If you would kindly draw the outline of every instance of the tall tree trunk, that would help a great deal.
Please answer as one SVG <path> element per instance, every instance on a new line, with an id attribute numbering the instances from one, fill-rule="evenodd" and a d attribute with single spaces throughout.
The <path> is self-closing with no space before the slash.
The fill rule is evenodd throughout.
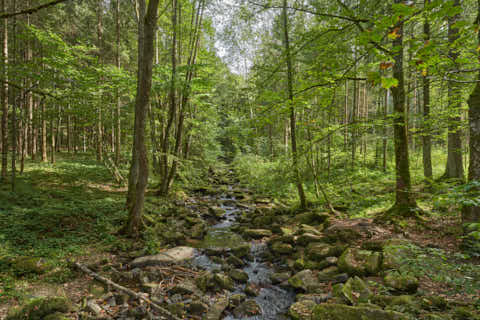
<path id="1" fill-rule="evenodd" d="M 387 134 L 387 124 L 388 116 L 387 118 L 388 111 L 389 95 L 390 91 L 387 89 L 385 92 L 385 97 L 383 113 L 383 122 L 384 120 L 383 129 L 383 139 L 382 150 L 383 158 L 382 156 L 383 162 L 382 167 L 384 172 L 386 172 L 387 168 L 387 145 L 388 141 Z"/>
<path id="2" fill-rule="evenodd" d="M 102 114 L 102 105 L 103 95 L 101 95 L 100 102 L 97 108 L 97 139 L 96 143 L 97 161 L 103 161 L 103 137 Z M 98 47 L 98 60 L 100 65 L 102 62 L 102 58 L 103 36 L 103 27 L 102 20 L 103 0 L 97 0 L 97 25 Z"/>
<path id="3" fill-rule="evenodd" d="M 34 139 L 33 130 L 33 95 L 31 91 L 27 91 L 26 96 L 27 115 L 26 124 L 27 124 L 26 128 L 27 136 L 26 134 L 27 151 L 27 155 L 30 155 L 33 159 L 33 137 Z M 31 42 L 28 36 L 25 43 L 26 47 L 26 59 L 27 63 L 30 63 L 32 59 L 32 53 Z M 32 83 L 27 76 L 26 83 L 27 88 L 31 87 Z M 27 18 L 27 27 L 31 26 L 30 25 L 30 15 L 27 15 L 26 20 Z M 32 1 L 28 0 L 26 4 L 30 7 L 31 2 Z"/>
<path id="4" fill-rule="evenodd" d="M 431 147 L 430 112 L 430 80 L 428 76 L 428 71 L 423 77 L 423 129 L 422 139 L 423 149 L 422 147 L 423 155 L 423 164 L 424 176 L 427 181 L 431 181 L 433 175 L 432 170 Z M 424 32 L 425 42 L 430 41 L 430 23 L 426 17 L 423 28 Z M 424 7 L 430 3 L 430 0 L 424 0 Z"/>
<path id="5" fill-rule="evenodd" d="M 116 98 L 117 102 L 116 109 L 116 124 L 115 147 L 115 162 L 117 165 L 120 163 L 121 145 L 121 100 L 118 89 L 117 87 L 116 92 Z M 117 68 L 121 68 L 120 55 L 120 10 L 119 8 L 120 4 L 120 0 L 117 0 L 116 3 L 116 62 Z"/>
<path id="6" fill-rule="evenodd" d="M 135 116 L 134 139 L 132 154 L 132 165 L 130 174 L 132 174 L 132 170 L 138 170 L 138 178 L 135 184 L 128 186 L 134 188 L 133 194 L 134 198 L 129 200 L 129 214 L 126 226 L 126 231 L 129 236 L 138 238 L 142 224 L 145 191 L 148 183 L 148 165 L 147 152 L 145 142 L 145 130 L 147 110 L 150 102 L 150 95 L 152 80 L 153 59 L 154 51 L 154 42 L 155 30 L 157 22 L 157 13 L 159 0 L 150 0 L 145 14 L 143 32 L 139 34 L 139 48 L 144 49 L 138 53 L 138 74 L 137 91 L 135 103 Z M 134 162 L 138 163 L 138 168 L 134 168 Z M 144 0 L 138 0 L 143 3 L 144 8 L 145 6 Z"/>
<path id="7" fill-rule="evenodd" d="M 2 156 L 1 179 L 6 182 L 7 177 L 8 155 L 8 91 L 7 76 L 8 54 L 8 28 L 7 19 L 3 19 L 2 23 L 3 27 L 2 51 L 3 67 L 2 73 L 2 77 L 4 81 L 1 85 L 1 93 L 2 115 L 1 125 L 2 147 Z M 6 0 L 2 0 L 1 4 L 2 6 L 2 12 L 6 12 Z"/>
<path id="8" fill-rule="evenodd" d="M 293 72 L 292 61 L 289 38 L 287 8 L 287 0 L 283 0 L 283 16 L 284 38 L 284 43 L 286 56 L 287 68 L 287 84 L 288 100 L 290 112 L 290 131 L 291 141 L 292 161 L 295 181 L 300 199 L 300 205 L 303 210 L 307 207 L 306 198 L 301 180 L 298 162 L 296 134 L 296 115 L 293 97 Z"/>
<path id="9" fill-rule="evenodd" d="M 12 95 L 12 135 L 11 139 L 12 147 L 11 168 L 12 190 L 14 193 L 16 185 L 16 166 L 17 144 L 17 123 L 16 114 L 17 110 L 16 109 L 15 93 L 15 89 Z M 16 20 L 16 16 L 13 19 L 13 62 L 14 65 L 16 62 L 17 46 L 16 29 L 17 25 Z M 12 5 L 12 12 L 15 12 L 16 8 L 16 0 L 13 0 Z"/>
<path id="10" fill-rule="evenodd" d="M 451 81 L 448 81 L 448 102 L 449 114 L 453 114 L 448 118 L 448 138 L 447 159 L 446 168 L 444 176 L 446 178 L 464 180 L 464 173 L 462 157 L 462 148 L 460 122 L 461 122 L 460 112 L 461 102 L 461 89 L 458 84 Z M 449 56 L 453 61 L 456 66 L 459 55 L 457 47 L 453 44 L 459 39 L 459 30 L 455 25 L 458 21 L 460 17 L 459 13 L 448 19 L 448 40 L 450 45 Z M 460 0 L 454 0 L 453 6 L 460 7 Z"/>
<path id="11" fill-rule="evenodd" d="M 470 137 L 469 142 L 470 154 L 469 161 L 468 182 L 480 182 L 480 74 L 479 72 L 476 85 L 468 100 L 469 110 L 469 131 Z M 464 206 L 462 210 L 462 221 L 464 225 L 464 231 L 467 237 L 464 240 L 463 246 L 468 249 L 476 249 L 478 255 L 480 246 L 478 239 L 468 236 L 468 234 L 471 230 L 469 224 L 474 223 L 480 223 L 480 207 L 477 203 L 477 205 Z M 476 27 L 478 31 L 478 42 L 480 45 L 480 30 L 478 29 L 480 26 L 480 0 L 477 1 L 478 9 L 478 14 L 476 22 Z M 473 195 L 478 197 L 480 193 L 480 188 L 477 187 L 472 190 Z"/>
<path id="12" fill-rule="evenodd" d="M 394 55 L 393 77 L 398 80 L 398 85 L 391 88 L 393 98 L 394 110 L 394 118 L 393 122 L 394 132 L 395 161 L 396 167 L 396 201 L 394 206 L 390 209 L 392 213 L 404 216 L 411 216 L 415 214 L 416 203 L 411 188 L 411 180 L 409 166 L 409 156 L 408 139 L 406 127 L 405 108 L 405 98 L 406 98 L 403 67 L 403 22 L 399 22 L 395 40 L 393 40 L 393 46 L 397 50 Z M 395 3 L 400 4 L 405 0 L 395 0 Z"/>

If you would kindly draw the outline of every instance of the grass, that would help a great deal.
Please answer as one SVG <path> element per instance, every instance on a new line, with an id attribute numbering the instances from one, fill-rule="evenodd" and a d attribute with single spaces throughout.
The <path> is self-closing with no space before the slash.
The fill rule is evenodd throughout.
<path id="1" fill-rule="evenodd" d="M 47 277 L 42 281 L 64 282 L 70 279 L 72 275 L 67 263 L 68 258 L 89 254 L 92 249 L 102 250 L 115 245 L 123 240 L 113 235 L 127 216 L 123 209 L 125 195 L 114 187 L 108 170 L 85 157 L 73 159 L 63 154 L 55 165 L 32 162 L 27 163 L 25 173 L 18 176 L 16 192 L 11 192 L 11 185 L 1 185 L 0 190 L 0 260 L 18 256 L 43 257 L 46 264 L 57 267 L 57 272 Z M 15 291 L 15 277 L 5 264 L 0 264 L 0 285 L 3 289 L 0 293 L 0 299 L 18 298 L 19 293 Z M 29 275 L 29 281 L 35 281 L 36 275 Z"/>

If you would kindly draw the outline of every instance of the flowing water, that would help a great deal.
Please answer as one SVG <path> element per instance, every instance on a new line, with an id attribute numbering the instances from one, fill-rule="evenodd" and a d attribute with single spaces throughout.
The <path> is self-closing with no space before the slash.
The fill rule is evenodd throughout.
<path id="1" fill-rule="evenodd" d="M 232 315 L 228 315 L 222 319 L 229 320 L 276 320 L 287 319 L 286 314 L 290 305 L 295 301 L 295 293 L 291 291 L 272 284 L 270 279 L 270 275 L 275 272 L 274 267 L 265 261 L 263 257 L 268 249 L 266 244 L 256 241 L 251 241 L 251 259 L 243 260 L 246 264 L 242 269 L 249 275 L 249 282 L 260 288 L 259 295 L 254 299 L 262 310 L 262 314 L 251 317 L 241 318 L 237 318 Z M 205 249 L 214 249 L 220 252 L 227 251 L 231 248 L 246 242 L 240 235 L 232 231 L 232 227 L 236 224 L 237 217 L 243 212 L 249 209 L 244 209 L 237 204 L 235 197 L 222 195 L 218 199 L 222 203 L 220 207 L 225 210 L 224 220 L 210 227 L 201 247 Z M 221 265 L 213 262 L 206 253 L 201 253 L 193 260 L 196 266 L 206 270 L 213 271 L 221 269 Z M 234 293 L 243 293 L 245 289 L 246 284 L 236 284 Z"/>

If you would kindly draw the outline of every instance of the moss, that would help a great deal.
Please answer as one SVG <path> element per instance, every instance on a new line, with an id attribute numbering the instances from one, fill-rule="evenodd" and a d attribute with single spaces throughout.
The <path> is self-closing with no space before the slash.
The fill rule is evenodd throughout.
<path id="1" fill-rule="evenodd" d="M 43 259 L 36 257 L 19 257 L 14 259 L 11 263 L 12 268 L 14 272 L 18 275 L 33 274 L 41 274 L 45 273 L 49 269 L 47 265 L 43 262 Z"/>
<path id="2" fill-rule="evenodd" d="M 52 314 L 51 314 L 43 318 L 43 320 L 69 320 L 68 318 L 64 316 L 64 314 L 57 312 Z"/>
<path id="3" fill-rule="evenodd" d="M 316 305 L 317 304 L 313 301 L 309 300 L 305 300 L 294 303 L 289 309 L 289 313 L 292 319 L 297 320 L 310 320 L 312 316 L 312 313 L 313 309 Z"/>
<path id="4" fill-rule="evenodd" d="M 333 320 L 368 320 L 372 319 L 379 320 L 408 320 L 409 318 L 405 315 L 397 312 L 391 311 L 385 311 L 377 308 L 363 307 L 352 307 L 340 304 L 322 304 L 316 306 L 313 311 L 312 320 L 326 320 L 324 319 Z"/>
<path id="5" fill-rule="evenodd" d="M 338 266 L 341 271 L 353 276 L 356 275 L 358 276 L 373 275 L 380 271 L 381 261 L 381 257 L 380 253 L 366 250 L 361 250 L 353 248 L 348 248 L 340 257 L 338 261 Z"/>
<path id="6" fill-rule="evenodd" d="M 5 320 L 40 320 L 49 315 L 60 312 L 63 313 L 68 312 L 70 308 L 70 303 L 66 298 L 62 297 L 49 297 L 47 298 L 40 298 L 34 299 L 29 302 L 21 308 L 17 308 L 11 311 Z"/>
<path id="7" fill-rule="evenodd" d="M 391 272 L 386 275 L 384 279 L 386 286 L 393 288 L 395 290 L 402 292 L 415 293 L 419 285 L 418 279 L 416 277 L 406 274 L 402 274 L 398 272 Z"/>

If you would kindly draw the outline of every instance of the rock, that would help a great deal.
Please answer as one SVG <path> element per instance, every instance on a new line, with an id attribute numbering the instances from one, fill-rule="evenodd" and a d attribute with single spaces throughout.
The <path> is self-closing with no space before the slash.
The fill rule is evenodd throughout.
<path id="1" fill-rule="evenodd" d="M 226 260 L 227 263 L 232 265 L 238 268 L 238 267 L 242 267 L 245 266 L 246 263 L 242 260 L 236 256 L 234 255 L 230 255 Z"/>
<path id="2" fill-rule="evenodd" d="M 193 301 L 187 306 L 187 310 L 189 314 L 196 316 L 200 316 L 206 312 L 208 311 L 208 305 L 200 301 Z"/>
<path id="3" fill-rule="evenodd" d="M 206 271 L 196 278 L 195 282 L 197 286 L 201 291 L 205 293 L 208 290 L 215 287 L 214 276 L 211 272 L 207 271 Z"/>
<path id="4" fill-rule="evenodd" d="M 179 294 L 184 295 L 199 294 L 199 290 L 197 286 L 193 282 L 189 281 L 184 281 L 177 284 L 168 291 L 169 295 Z"/>
<path id="5" fill-rule="evenodd" d="M 225 214 L 225 210 L 217 206 L 212 206 L 208 208 L 208 211 L 210 215 L 215 217 L 220 218 Z"/>
<path id="6" fill-rule="evenodd" d="M 311 320 L 313 308 L 316 306 L 316 302 L 309 300 L 302 300 L 291 305 L 289 309 L 289 314 L 293 320 Z"/>
<path id="7" fill-rule="evenodd" d="M 426 296 L 421 299 L 422 308 L 426 310 L 432 310 L 430 311 L 437 310 L 444 310 L 446 309 L 448 305 L 448 301 L 443 297 L 439 296 Z"/>
<path id="8" fill-rule="evenodd" d="M 242 245 L 238 245 L 232 248 L 231 247 L 232 254 L 239 258 L 242 258 L 246 256 L 250 253 L 250 244 L 240 244 Z"/>
<path id="9" fill-rule="evenodd" d="M 180 317 L 185 313 L 185 304 L 180 302 L 172 302 L 174 303 L 169 303 L 166 307 L 171 313 Z M 141 312 L 144 311 L 140 309 L 134 314 L 131 315 L 135 317 L 135 319 L 143 319 L 146 313 Z"/>
<path id="10" fill-rule="evenodd" d="M 35 257 L 18 257 L 11 260 L 10 262 L 12 270 L 18 275 L 35 274 L 42 274 L 52 269 L 44 263 L 46 262 L 41 258 Z"/>
<path id="11" fill-rule="evenodd" d="M 96 300 L 90 299 L 92 300 L 88 300 L 86 306 L 86 310 L 90 312 L 96 316 L 98 317 L 102 312 L 104 310 L 94 301 Z"/>
<path id="12" fill-rule="evenodd" d="M 270 279 L 273 285 L 274 284 L 278 284 L 288 280 L 291 276 L 291 273 L 289 272 L 283 272 L 281 273 L 274 273 L 270 275 Z"/>
<path id="13" fill-rule="evenodd" d="M 296 238 L 297 245 L 298 244 L 304 246 L 309 245 L 307 244 L 318 242 L 322 242 L 324 241 L 324 237 L 321 235 L 309 233 L 304 233 Z"/>
<path id="14" fill-rule="evenodd" d="M 185 240 L 185 234 L 177 230 L 167 230 L 163 232 L 162 232 L 161 236 L 165 241 L 166 243 L 173 244 L 178 244 L 183 243 L 181 242 Z"/>
<path id="15" fill-rule="evenodd" d="M 339 255 L 342 253 L 341 249 L 343 248 L 338 248 L 334 246 L 332 246 L 328 244 L 319 242 L 320 243 L 310 243 L 307 248 L 307 256 L 310 260 L 315 261 L 321 261 L 326 257 Z"/>
<path id="16" fill-rule="evenodd" d="M 30 301 L 21 307 L 11 309 L 8 314 L 5 320 L 23 320 L 27 319 L 32 320 L 41 320 L 45 317 L 52 314 L 60 312 L 61 313 L 67 313 L 70 309 L 70 302 L 66 298 L 62 297 L 48 297 L 44 298 L 37 298 Z"/>
<path id="17" fill-rule="evenodd" d="M 272 236 L 272 231 L 265 229 L 245 229 L 244 232 L 245 236 L 256 239 L 259 239 L 264 237 L 268 237 Z"/>
<path id="18" fill-rule="evenodd" d="M 256 316 L 261 314 L 261 309 L 260 307 L 255 300 L 249 299 L 251 300 L 246 300 L 237 307 L 234 309 L 233 313 L 236 318 L 240 318 L 247 317 Z"/>
<path id="19" fill-rule="evenodd" d="M 368 287 L 363 280 L 356 276 L 354 278 L 350 278 L 344 285 L 339 284 L 335 285 L 334 292 L 334 296 L 340 297 L 345 300 L 349 303 L 353 305 L 360 303 L 364 303 L 368 302 L 372 294 L 371 290 Z"/>
<path id="20" fill-rule="evenodd" d="M 201 223 L 200 223 L 193 225 L 190 231 L 190 234 L 193 239 L 203 239 L 206 233 L 206 228 L 205 224 Z"/>
<path id="21" fill-rule="evenodd" d="M 273 243 L 272 247 L 272 251 L 277 254 L 290 254 L 295 251 L 294 250 L 293 246 L 291 244 L 285 243 L 278 241 L 277 241 Z"/>
<path id="22" fill-rule="evenodd" d="M 317 279 L 322 282 L 327 282 L 331 281 L 333 277 L 339 273 L 339 270 L 337 266 L 331 266 L 329 267 L 324 269 L 320 271 L 317 275 Z"/>
<path id="23" fill-rule="evenodd" d="M 409 318 L 404 314 L 392 311 L 386 311 L 379 309 L 375 308 L 361 307 L 353 307 L 340 304 L 321 304 L 314 307 L 312 314 L 312 320 L 358 320 L 362 319 L 389 320 L 408 320 Z"/>
<path id="24" fill-rule="evenodd" d="M 366 250 L 362 250 L 354 248 L 348 248 L 340 257 L 338 261 L 338 266 L 341 271 L 347 273 L 352 276 L 355 275 L 362 276 L 369 275 L 373 275 L 377 274 L 380 270 L 381 264 L 381 257 L 380 253 Z"/>
<path id="25" fill-rule="evenodd" d="M 351 219 L 349 220 L 343 220 L 334 224 L 333 224 L 324 230 L 325 238 L 330 242 L 340 242 L 349 243 L 357 241 L 361 238 L 370 238 L 372 235 L 381 233 L 386 231 L 379 227 L 372 224 L 371 220 L 367 219 Z"/>
<path id="26" fill-rule="evenodd" d="M 57 312 L 52 314 L 51 314 L 44 317 L 43 320 L 70 320 L 64 314 Z"/>
<path id="27" fill-rule="evenodd" d="M 222 314 L 227 307 L 229 302 L 228 303 L 228 298 L 222 296 L 216 301 L 208 311 L 204 318 L 202 319 L 207 320 L 218 320 L 221 318 Z"/>
<path id="28" fill-rule="evenodd" d="M 242 302 L 246 300 L 246 295 L 242 293 L 237 293 L 239 294 L 234 294 L 230 296 L 229 301 L 229 307 L 233 309 L 240 305 Z"/>
<path id="29" fill-rule="evenodd" d="M 319 236 L 323 236 L 322 232 L 321 232 L 323 229 L 323 225 L 317 226 L 311 226 L 307 224 L 301 224 L 299 232 L 301 234 L 306 234 L 306 233 L 315 235 Z"/>
<path id="30" fill-rule="evenodd" d="M 402 295 L 398 296 L 393 296 L 389 303 L 389 305 L 385 309 L 402 312 L 407 312 L 413 314 L 418 314 L 418 313 L 420 309 L 420 305 L 415 297 L 408 295 Z"/>
<path id="31" fill-rule="evenodd" d="M 240 269 L 234 269 L 229 272 L 229 276 L 233 279 L 239 282 L 244 283 L 248 282 L 249 278 L 248 274 L 244 271 Z"/>
<path id="32" fill-rule="evenodd" d="M 410 293 L 414 293 L 418 290 L 419 283 L 417 278 L 413 276 L 405 274 L 402 274 L 396 271 L 392 272 L 389 272 L 384 278 L 385 285 L 397 291 Z"/>
<path id="33" fill-rule="evenodd" d="M 395 239 L 385 242 L 383 249 L 383 262 L 382 267 L 384 270 L 397 269 L 402 265 L 404 260 L 415 255 L 412 247 L 413 245 L 406 240 L 400 239 Z"/>
<path id="34" fill-rule="evenodd" d="M 318 225 L 324 223 L 329 218 L 329 214 L 324 212 L 310 211 L 308 212 L 302 213 L 296 215 L 296 220 L 303 224 L 312 225 Z"/>
<path id="35" fill-rule="evenodd" d="M 311 301 L 317 304 L 323 303 L 327 301 L 332 298 L 332 294 L 330 293 L 321 293 L 319 294 L 297 294 L 296 296 L 296 300 L 297 302 L 307 300 Z"/>
<path id="36" fill-rule="evenodd" d="M 190 260 L 194 257 L 195 253 L 195 249 L 190 247 L 180 246 L 165 251 L 156 255 L 140 257 L 131 262 L 131 267 L 140 267 L 160 265 L 169 264 L 177 264 L 185 261 Z"/>
<path id="37" fill-rule="evenodd" d="M 216 273 L 215 275 L 214 273 L 213 279 L 218 286 L 219 287 L 222 289 L 225 289 L 231 291 L 234 289 L 234 284 L 231 278 L 228 276 L 224 274 L 220 273 Z"/>
<path id="38" fill-rule="evenodd" d="M 260 289 L 252 283 L 248 283 L 250 284 L 247 284 L 244 290 L 245 294 L 249 296 L 254 297 L 258 296 L 260 292 Z"/>
<path id="39" fill-rule="evenodd" d="M 301 271 L 296 274 L 289 279 L 288 282 L 293 288 L 297 289 L 301 289 L 305 291 L 307 291 L 309 287 L 317 283 L 319 283 L 318 282 L 314 276 L 312 271 L 308 269 Z"/>

